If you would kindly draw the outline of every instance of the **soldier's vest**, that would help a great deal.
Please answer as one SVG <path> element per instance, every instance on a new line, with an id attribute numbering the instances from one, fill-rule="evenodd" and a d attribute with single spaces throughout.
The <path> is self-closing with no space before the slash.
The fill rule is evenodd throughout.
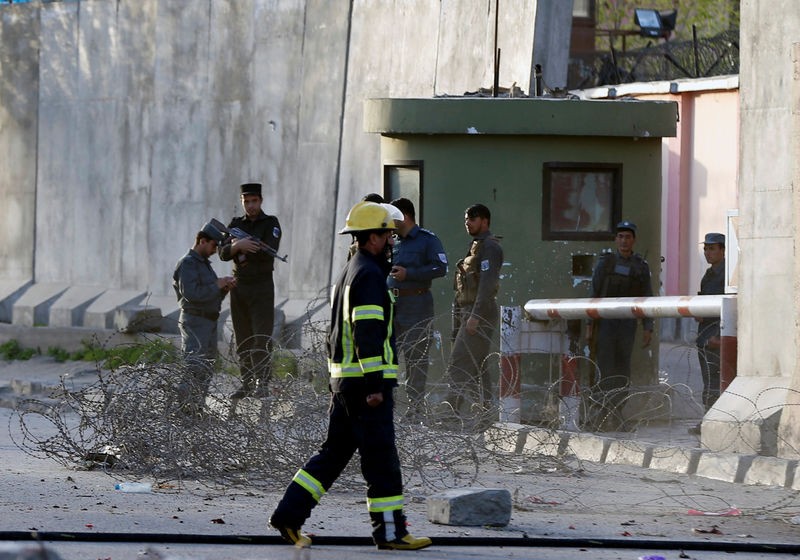
<path id="1" fill-rule="evenodd" d="M 645 295 L 645 287 L 648 280 L 647 267 L 643 258 L 640 254 L 635 254 L 629 264 L 618 261 L 615 252 L 604 256 L 604 278 L 601 290 L 600 297 L 637 297 Z"/>
<path id="2" fill-rule="evenodd" d="M 477 298 L 478 290 L 480 281 L 481 265 L 481 253 L 485 239 L 473 241 L 467 255 L 457 263 L 454 281 L 455 299 L 457 304 L 461 306 L 472 305 Z M 495 297 L 498 294 L 499 284 L 496 280 L 491 296 Z M 496 238 L 492 237 L 495 242 L 499 240 Z"/>

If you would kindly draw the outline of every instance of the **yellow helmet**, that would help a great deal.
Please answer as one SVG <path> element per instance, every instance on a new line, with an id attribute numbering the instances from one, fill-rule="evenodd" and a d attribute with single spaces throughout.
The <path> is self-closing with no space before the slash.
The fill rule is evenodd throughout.
<path id="1" fill-rule="evenodd" d="M 372 202 L 360 202 L 352 208 L 348 214 L 345 227 L 339 232 L 340 234 L 355 233 L 362 231 L 378 231 L 393 230 L 397 228 L 391 212 L 387 209 L 386 205 Z"/>

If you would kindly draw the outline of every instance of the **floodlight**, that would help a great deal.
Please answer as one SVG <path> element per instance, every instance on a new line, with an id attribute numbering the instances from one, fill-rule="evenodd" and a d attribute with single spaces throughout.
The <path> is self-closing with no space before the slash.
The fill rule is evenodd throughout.
<path id="1" fill-rule="evenodd" d="M 668 37 L 670 32 L 674 30 L 677 13 L 677 10 L 660 11 L 653 9 L 635 9 L 635 22 L 640 28 L 640 35 L 648 37 Z"/>

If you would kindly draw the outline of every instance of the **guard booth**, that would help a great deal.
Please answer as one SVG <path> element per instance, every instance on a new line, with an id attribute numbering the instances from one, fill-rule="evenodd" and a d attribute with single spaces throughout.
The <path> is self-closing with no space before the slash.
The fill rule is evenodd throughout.
<path id="1" fill-rule="evenodd" d="M 645 256 L 651 268 L 654 294 L 659 295 L 661 221 L 662 137 L 676 136 L 677 103 L 660 101 L 449 97 L 428 99 L 371 99 L 364 102 L 364 130 L 381 135 L 381 165 L 385 198 L 407 197 L 415 202 L 418 223 L 439 235 L 452 267 L 445 280 L 436 280 L 433 287 L 439 330 L 450 333 L 446 320 L 452 302 L 453 264 L 466 253 L 470 240 L 464 229 L 464 210 L 473 203 L 484 203 L 492 212 L 491 231 L 502 238 L 504 257 L 498 300 L 500 306 L 524 306 L 529 299 L 589 298 L 593 268 L 602 252 L 614 248 L 614 225 L 625 218 L 639 226 L 635 251 Z M 521 367 L 523 387 L 554 387 L 558 381 L 558 356 L 539 356 Z M 640 328 L 632 360 L 633 386 L 657 386 L 658 344 L 642 351 Z M 523 397 L 523 421 L 539 421 L 544 405 L 536 396 Z M 585 342 L 574 335 L 571 351 L 583 353 Z M 590 383 L 593 372 L 582 365 L 583 382 Z M 578 321 L 571 329 L 583 330 Z"/>

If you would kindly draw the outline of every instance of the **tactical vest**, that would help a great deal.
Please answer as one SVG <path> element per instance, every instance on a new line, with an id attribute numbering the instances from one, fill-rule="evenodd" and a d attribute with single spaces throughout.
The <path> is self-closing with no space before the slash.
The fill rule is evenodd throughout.
<path id="1" fill-rule="evenodd" d="M 640 254 L 635 254 L 629 264 L 618 262 L 616 254 L 612 253 L 604 258 L 603 282 L 601 289 L 600 297 L 639 297 L 645 295 L 645 286 L 648 281 L 647 267 L 643 258 Z"/>
<path id="2" fill-rule="evenodd" d="M 482 249 L 485 239 L 473 241 L 467 255 L 457 263 L 454 281 L 455 299 L 456 303 L 460 306 L 472 305 L 477 298 L 480 281 L 481 267 L 481 255 Z M 492 293 L 492 297 L 496 297 L 499 287 L 499 282 L 496 280 Z M 492 237 L 493 241 L 498 241 L 497 238 Z"/>

